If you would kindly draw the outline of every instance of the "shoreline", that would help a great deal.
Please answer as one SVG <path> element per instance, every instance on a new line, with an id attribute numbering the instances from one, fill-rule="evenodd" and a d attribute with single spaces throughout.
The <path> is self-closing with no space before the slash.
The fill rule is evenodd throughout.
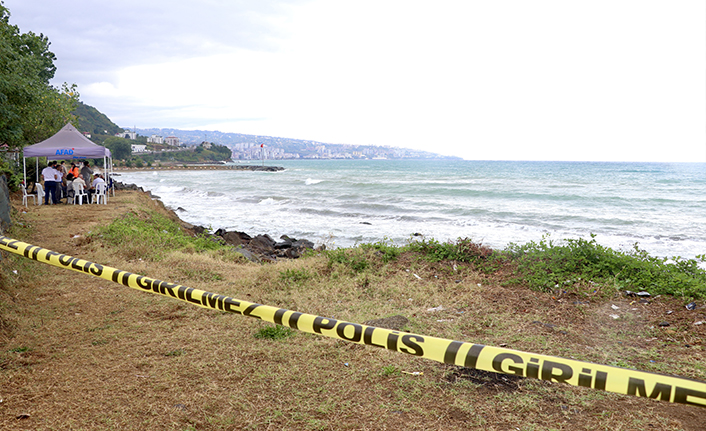
<path id="1" fill-rule="evenodd" d="M 511 243 L 521 244 L 540 241 L 546 233 L 554 240 L 569 238 L 586 238 L 595 233 L 600 244 L 616 250 L 630 251 L 635 243 L 657 258 L 679 256 L 692 259 L 703 252 L 704 237 L 697 223 L 699 217 L 688 209 L 691 204 L 686 191 L 700 192 L 700 185 L 678 180 L 684 192 L 665 202 L 655 200 L 670 195 L 666 183 L 655 182 L 655 178 L 683 178 L 668 168 L 657 175 L 631 170 L 624 166 L 599 170 L 603 176 L 620 178 L 628 187 L 621 191 L 607 183 L 580 172 L 572 173 L 573 183 L 568 184 L 560 178 L 541 179 L 542 168 L 525 172 L 512 166 L 497 173 L 494 166 L 448 171 L 441 165 L 426 167 L 411 163 L 380 167 L 354 161 L 347 165 L 309 160 L 279 163 L 287 169 L 278 175 L 236 174 L 234 184 L 220 184 L 224 179 L 217 172 L 229 165 L 198 165 L 146 168 L 116 168 L 118 181 L 139 183 L 159 195 L 176 210 L 180 204 L 189 212 L 177 211 L 179 215 L 196 224 L 257 232 L 292 233 L 296 232 L 317 242 L 347 247 L 363 242 L 375 242 L 385 238 L 397 244 L 406 244 L 410 234 L 418 232 L 440 241 L 451 241 L 460 236 L 470 236 L 499 250 Z M 322 201 L 337 204 L 334 210 L 321 209 Z M 644 181 L 650 192 L 648 196 L 637 192 Z M 251 169 L 244 163 L 232 165 L 234 169 Z M 162 176 L 172 169 L 182 174 Z M 687 178 L 694 173 L 689 168 L 683 177 Z M 175 187 L 189 183 L 187 190 Z M 525 214 L 522 204 L 532 210 Z M 566 164 L 561 170 L 570 172 Z M 245 221 L 245 214 L 254 216 Z M 424 214 L 436 215 L 428 219 Z"/>

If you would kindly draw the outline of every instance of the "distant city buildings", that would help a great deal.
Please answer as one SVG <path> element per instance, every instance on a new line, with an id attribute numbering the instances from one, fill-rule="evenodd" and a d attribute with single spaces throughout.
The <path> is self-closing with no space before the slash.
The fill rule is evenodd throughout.
<path id="1" fill-rule="evenodd" d="M 282 148 L 271 147 L 256 143 L 242 143 L 231 146 L 233 156 L 231 157 L 235 160 L 271 160 L 289 158 L 299 158 L 298 154 L 286 154 Z"/>
<path id="2" fill-rule="evenodd" d="M 287 152 L 282 148 L 250 142 L 229 145 L 233 153 L 233 160 L 261 160 L 304 159 L 389 159 L 412 158 L 432 158 L 429 153 L 418 151 L 397 148 L 383 147 L 367 147 L 361 148 L 345 145 L 333 145 L 329 148 L 325 145 L 318 144 L 299 149 L 298 152 Z"/>
<path id="3" fill-rule="evenodd" d="M 147 138 L 147 142 L 149 143 L 158 144 L 163 144 L 164 142 L 164 140 L 162 136 L 154 135 L 154 134 Z"/>
<path id="4" fill-rule="evenodd" d="M 133 153 L 137 153 L 146 152 L 146 145 L 134 144 L 132 146 L 131 144 L 132 151 Z"/>
<path id="5" fill-rule="evenodd" d="M 127 139 L 135 140 L 137 136 L 137 134 L 138 133 L 127 130 L 122 131 L 124 132 L 115 133 L 117 134 L 114 136 L 121 137 Z"/>
<path id="6" fill-rule="evenodd" d="M 149 149 L 163 136 L 168 135 L 163 140 L 164 144 L 194 149 L 199 146 L 208 149 L 206 138 L 215 145 L 224 145 L 232 150 L 232 159 L 244 161 L 251 160 L 314 159 L 457 159 L 457 157 L 445 156 L 425 151 L 397 147 L 370 145 L 360 145 L 325 143 L 317 141 L 267 136 L 232 133 L 225 133 L 216 131 L 160 129 L 135 129 L 144 136 L 152 136 L 147 139 Z"/>

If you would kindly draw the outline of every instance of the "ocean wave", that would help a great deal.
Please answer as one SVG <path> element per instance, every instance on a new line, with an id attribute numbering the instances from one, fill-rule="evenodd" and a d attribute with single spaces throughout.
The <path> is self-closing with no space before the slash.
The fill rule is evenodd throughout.
<path id="1" fill-rule="evenodd" d="M 332 241 L 338 246 L 350 246 L 360 242 L 374 242 L 386 237 L 404 243 L 413 232 L 442 241 L 465 237 L 480 239 L 494 248 L 502 248 L 510 242 L 520 243 L 539 240 L 547 232 L 557 239 L 597 234 L 599 243 L 611 247 L 631 247 L 636 241 L 652 254 L 660 256 L 679 255 L 687 257 L 702 253 L 706 246 L 706 175 L 700 165 L 694 168 L 654 164 L 641 165 L 635 164 L 496 162 L 457 162 L 439 163 L 412 161 L 369 163 L 362 161 L 293 161 L 281 163 L 288 169 L 280 175 L 266 177 L 248 172 L 225 172 L 216 176 L 211 173 L 193 172 L 127 173 L 121 178 L 124 183 L 135 183 L 161 197 L 166 206 L 186 208 L 179 215 L 191 223 L 224 227 L 256 234 L 267 233 L 274 237 L 284 234 L 306 233 L 315 242 Z M 314 186 L 324 182 L 326 187 Z"/>

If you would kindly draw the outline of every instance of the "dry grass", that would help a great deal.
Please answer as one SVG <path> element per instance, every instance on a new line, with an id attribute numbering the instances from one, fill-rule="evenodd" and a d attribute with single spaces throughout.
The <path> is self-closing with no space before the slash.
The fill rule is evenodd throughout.
<path id="1" fill-rule="evenodd" d="M 0 429 L 214 430 L 219 429 L 297 430 L 470 429 L 497 430 L 703 430 L 703 409 L 525 379 L 517 379 L 452 367 L 396 353 L 297 332 L 281 340 L 258 339 L 253 336 L 270 323 L 194 307 L 95 278 L 3 254 L 0 266 Z M 121 192 L 108 206 L 36 206 L 15 215 L 19 223 L 9 235 L 27 242 L 122 269 L 250 301 L 357 322 L 400 314 L 411 320 L 406 329 L 413 332 L 661 372 L 668 372 L 705 380 L 704 326 L 693 326 L 694 320 L 706 320 L 703 309 L 688 312 L 677 299 L 661 298 L 646 306 L 621 298 L 554 297 L 519 287 L 502 287 L 497 280 L 462 265 L 430 264 L 407 254 L 388 264 L 373 261 L 372 267 L 358 273 L 319 256 L 265 265 L 235 262 L 216 253 L 169 252 L 158 262 L 142 260 L 134 253 L 86 240 L 86 233 L 129 211 L 164 211 L 160 204 L 137 192 Z M 619 307 L 620 320 L 611 319 L 613 303 Z M 656 324 L 669 318 L 673 325 L 662 329 Z M 424 373 L 415 377 L 402 371 Z M 426 311 L 442 305 L 442 311 Z"/>

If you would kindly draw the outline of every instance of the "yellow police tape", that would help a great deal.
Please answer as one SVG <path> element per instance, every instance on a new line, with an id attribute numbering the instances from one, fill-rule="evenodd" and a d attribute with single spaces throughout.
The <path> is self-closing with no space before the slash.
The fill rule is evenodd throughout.
<path id="1" fill-rule="evenodd" d="M 239 300 L 233 298 L 146 277 L 66 255 L 6 237 L 0 235 L 0 249 L 55 266 L 84 273 L 122 284 L 128 287 L 154 293 L 193 304 L 200 307 L 239 314 L 286 326 L 306 332 L 356 343 L 384 348 L 448 364 L 507 374 L 558 382 L 617 393 L 697 406 L 706 407 L 706 383 L 681 377 L 664 375 L 556 357 L 402 332 L 353 323 Z"/>

